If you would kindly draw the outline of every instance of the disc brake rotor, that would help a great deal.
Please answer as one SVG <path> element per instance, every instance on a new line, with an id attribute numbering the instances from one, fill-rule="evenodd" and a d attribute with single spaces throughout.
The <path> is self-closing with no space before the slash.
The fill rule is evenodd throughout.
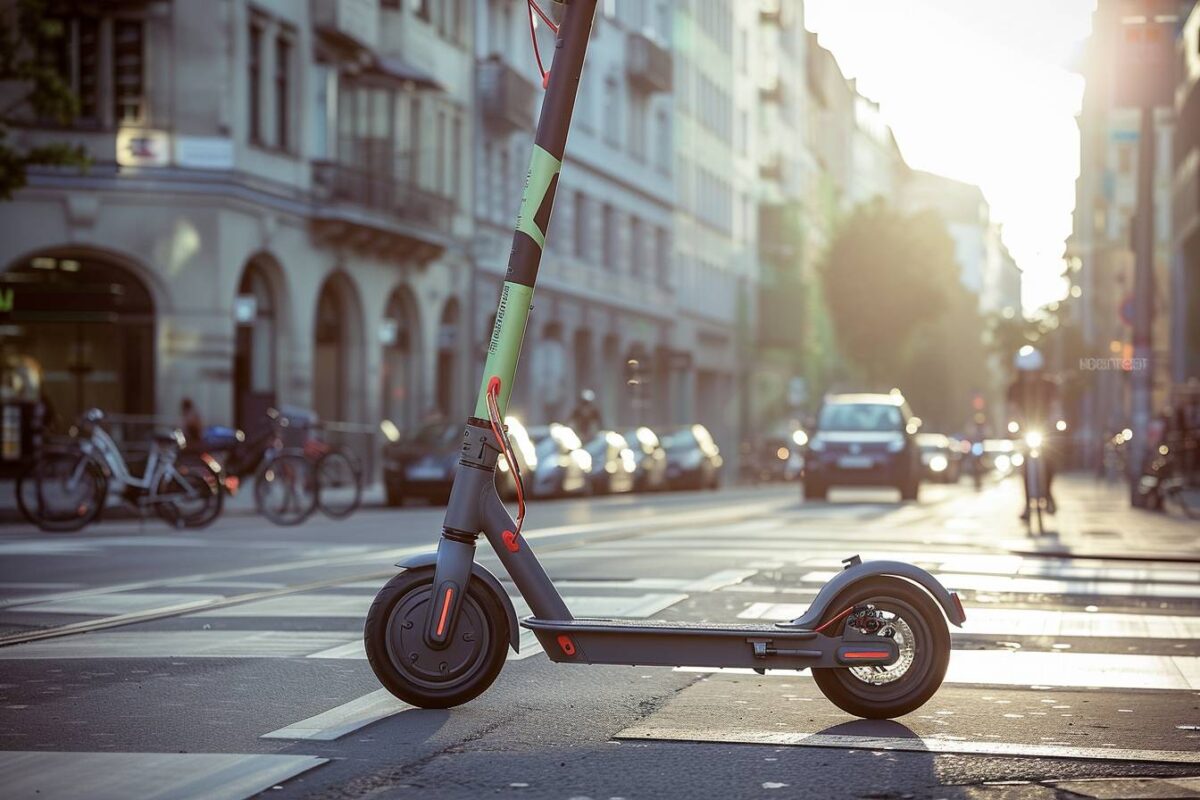
<path id="1" fill-rule="evenodd" d="M 467 678 L 482 665 L 489 643 L 488 627 L 475 603 L 467 595 L 459 612 L 454 634 L 443 649 L 433 649 L 425 642 L 424 633 L 431 593 L 427 585 L 410 593 L 394 605 L 388 627 L 388 651 L 394 666 L 416 683 L 432 688 L 443 688 L 448 684 Z"/>
<path id="2" fill-rule="evenodd" d="M 914 661 L 916 652 L 915 636 L 910 625 L 900 615 L 887 611 L 873 611 L 880 625 L 875 635 L 891 638 L 896 644 L 899 651 L 899 657 L 893 664 L 885 666 L 865 666 L 849 668 L 849 673 L 862 682 L 874 685 L 885 685 L 896 681 L 903 677 Z"/>

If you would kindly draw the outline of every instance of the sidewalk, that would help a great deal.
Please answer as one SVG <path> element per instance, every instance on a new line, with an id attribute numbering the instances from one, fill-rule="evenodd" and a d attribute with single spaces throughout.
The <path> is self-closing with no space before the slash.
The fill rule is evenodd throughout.
<path id="1" fill-rule="evenodd" d="M 1005 543 L 1014 551 L 1081 558 L 1093 557 L 1200 561 L 1200 521 L 1187 519 L 1181 515 L 1135 509 L 1130 506 L 1128 485 L 1123 482 L 1106 482 L 1084 472 L 1057 476 L 1053 491 L 1058 505 L 1058 514 L 1048 518 L 1047 526 L 1051 533 L 1038 538 L 1011 539 Z"/>

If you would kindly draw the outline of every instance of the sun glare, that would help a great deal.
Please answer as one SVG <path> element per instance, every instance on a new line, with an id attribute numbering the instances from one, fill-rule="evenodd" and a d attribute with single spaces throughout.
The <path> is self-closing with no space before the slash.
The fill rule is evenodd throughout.
<path id="1" fill-rule="evenodd" d="M 961 0 L 808 0 L 805 23 L 835 55 L 847 78 L 856 78 L 859 92 L 879 103 L 909 166 L 979 185 L 991 207 L 992 219 L 1003 226 L 1003 239 L 1024 275 L 1023 300 L 1027 311 L 1066 296 L 1063 256 L 1071 230 L 1075 180 L 1079 170 L 1079 136 L 1076 121 L 1084 86 L 1083 77 L 1073 71 L 1075 55 L 1089 33 L 1095 0 L 977 0 L 968 3 Z"/>

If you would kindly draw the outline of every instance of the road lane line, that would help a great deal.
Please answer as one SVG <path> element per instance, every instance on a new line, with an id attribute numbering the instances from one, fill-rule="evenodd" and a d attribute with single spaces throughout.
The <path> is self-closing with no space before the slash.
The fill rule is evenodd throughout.
<path id="1" fill-rule="evenodd" d="M 36 641 L 0 649 L 0 661 L 14 660 L 204 658 L 299 658 L 311 653 L 342 645 L 357 637 L 352 633 L 267 630 L 195 630 L 185 631 L 105 631 L 83 636 Z"/>
<path id="2" fill-rule="evenodd" d="M 1042 686 L 1069 689 L 1095 688 L 1100 689 L 1200 691 L 1200 657 L 1129 654 L 1107 654 L 994 650 L 954 650 L 944 682 L 950 684 L 1017 687 Z M 677 667 L 676 672 L 755 674 L 748 669 Z M 812 677 L 808 672 L 775 671 L 768 668 L 767 676 L 791 679 Z"/>
<path id="3" fill-rule="evenodd" d="M 967 622 L 962 632 L 971 635 L 1120 638 L 1165 639 L 1200 639 L 1200 616 L 1185 616 L 1152 614 L 1013 609 L 967 606 Z M 790 620 L 801 616 L 807 609 L 807 603 L 751 603 L 738 615 L 738 619 L 759 620 Z"/>
<path id="4" fill-rule="evenodd" d="M 320 741 L 332 741 L 374 723 L 415 707 L 402 702 L 385 689 L 380 689 L 304 720 L 264 734 L 259 738 Z"/>
<path id="5" fill-rule="evenodd" d="M 20 800 L 51 797 L 57 800 L 98 800 L 151 797 L 166 800 L 203 797 L 207 800 L 245 800 L 325 763 L 328 759 L 306 755 L 225 754 L 215 753 L 154 753 L 38 752 L 0 751 L 0 783 L 8 800 Z"/>
<path id="6" fill-rule="evenodd" d="M 616 734 L 615 739 L 756 744 L 862 750 L 1037 758 L 1078 759 L 1133 762 L 1200 764 L 1200 752 L 1063 746 L 986 741 L 963 741 L 937 737 L 913 738 L 794 733 L 762 730 L 726 730 L 718 726 L 708 726 L 703 729 L 686 726 L 675 727 L 656 723 L 652 717 Z"/>

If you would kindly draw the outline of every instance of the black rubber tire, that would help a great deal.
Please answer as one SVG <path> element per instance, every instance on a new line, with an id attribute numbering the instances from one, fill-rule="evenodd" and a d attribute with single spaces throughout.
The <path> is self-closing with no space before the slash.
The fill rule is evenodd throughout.
<path id="1" fill-rule="evenodd" d="M 171 503 L 156 504 L 155 509 L 159 517 L 172 526 L 199 529 L 212 524 L 220 515 L 223 508 L 224 494 L 218 477 L 204 463 L 185 460 L 176 467 L 185 481 L 202 493 L 203 505 L 186 513 L 181 513 L 179 507 Z M 169 487 L 162 487 L 159 491 L 170 491 Z"/>
<path id="2" fill-rule="evenodd" d="M 906 482 L 898 487 L 901 495 L 901 500 L 905 502 L 913 502 L 918 501 L 919 497 L 920 483 L 919 479 L 913 479 Z"/>
<path id="3" fill-rule="evenodd" d="M 863 579 L 847 588 L 828 607 L 824 621 L 835 617 L 846 608 L 872 602 L 878 609 L 900 613 L 913 631 L 916 648 L 913 662 L 903 676 L 891 683 L 876 687 L 861 681 L 846 668 L 816 668 L 812 670 L 815 681 L 826 698 L 849 714 L 870 719 L 891 719 L 910 713 L 925 704 L 940 687 L 948 667 L 951 645 L 949 630 L 941 608 L 925 590 L 901 578 L 880 576 Z M 839 621 L 826 630 L 830 634 L 840 635 L 844 627 L 844 621 Z"/>
<path id="4" fill-rule="evenodd" d="M 73 533 L 99 519 L 103 511 L 107 495 L 108 483 L 102 467 L 92 458 L 77 452 L 56 452 L 43 455 L 18 477 L 15 488 L 18 509 L 25 518 L 44 532 L 57 533 Z M 87 500 L 87 508 L 77 508 L 75 513 L 52 514 L 40 507 L 31 507 L 27 501 L 31 499 L 37 500 L 42 496 L 40 482 L 59 478 L 62 470 L 78 463 L 79 459 L 86 459 L 85 479 L 91 483 L 91 489 L 81 494 L 80 501 Z"/>
<path id="5" fill-rule="evenodd" d="M 826 500 L 828 492 L 828 487 L 821 483 L 809 480 L 805 480 L 803 484 L 803 496 L 805 500 Z"/>
<path id="6" fill-rule="evenodd" d="M 466 703 L 485 691 L 495 680 L 505 663 L 510 636 L 509 619 L 500 599 L 482 582 L 473 578 L 464 597 L 449 648 L 439 651 L 432 650 L 424 643 L 423 628 L 434 577 L 434 567 L 404 570 L 383 586 L 370 607 L 364 629 L 364 642 L 368 661 L 381 684 L 402 701 L 421 708 L 442 709 Z M 440 664 L 452 657 L 456 662 L 451 680 L 443 680 L 420 675 L 410 664 L 419 664 L 423 656 Z M 395 634 L 402 636 L 401 642 L 410 657 L 393 658 Z"/>
<path id="7" fill-rule="evenodd" d="M 255 481 L 255 498 L 257 510 L 275 524 L 282 526 L 290 526 L 299 524 L 306 520 L 316 509 L 318 492 L 313 464 L 300 451 L 286 451 L 276 457 L 266 461 L 259 468 Z M 277 480 L 287 482 L 283 504 L 276 503 L 270 494 Z"/>
<path id="8" fill-rule="evenodd" d="M 343 519 L 350 515 L 360 507 L 363 491 L 361 466 L 351 454 L 339 448 L 334 448 L 320 457 L 316 462 L 317 506 L 322 513 L 333 519 Z M 329 481 L 348 481 L 352 490 L 348 501 L 336 502 L 325 497 L 325 490 L 330 487 Z"/>

